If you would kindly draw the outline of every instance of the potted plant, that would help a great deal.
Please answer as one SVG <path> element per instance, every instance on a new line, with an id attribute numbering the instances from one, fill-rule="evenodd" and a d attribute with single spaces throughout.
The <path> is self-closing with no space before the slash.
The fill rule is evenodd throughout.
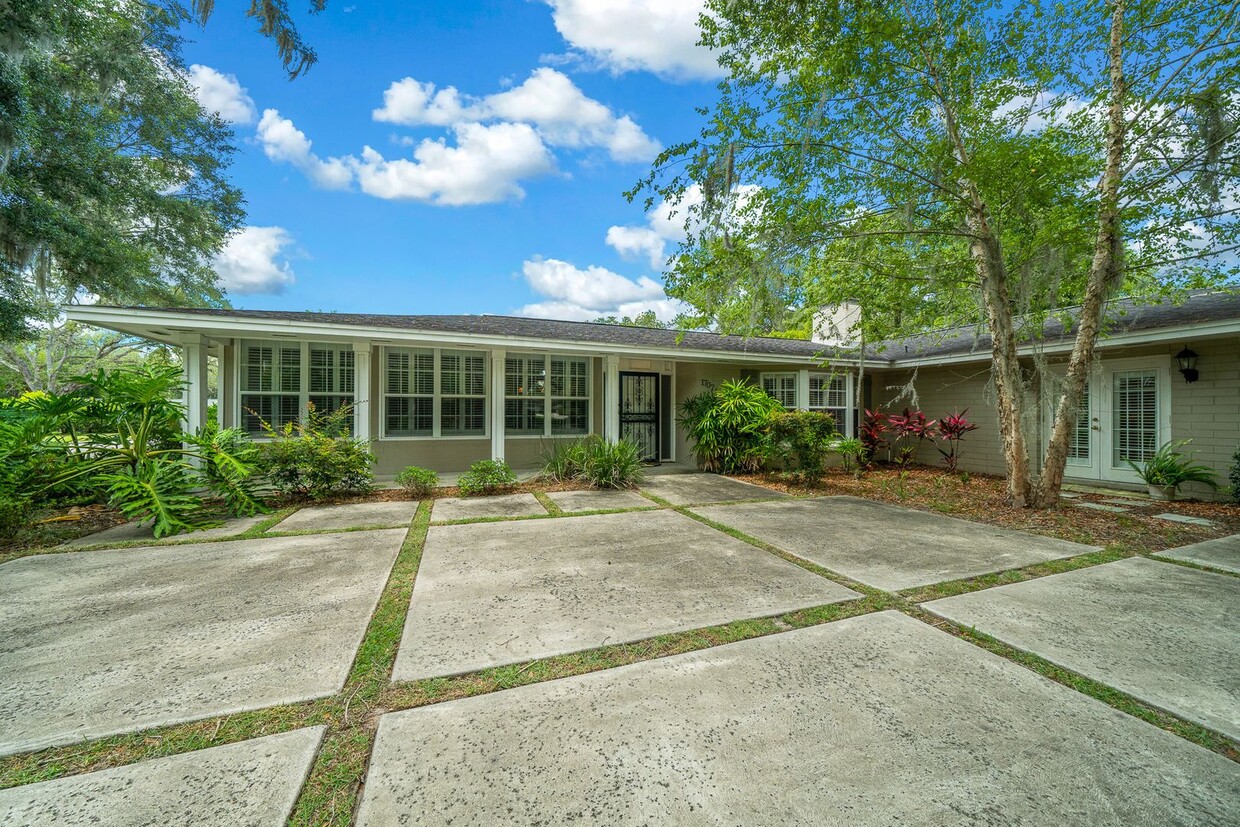
<path id="1" fill-rule="evenodd" d="M 1193 462 L 1191 457 L 1178 450 L 1189 444 L 1192 440 L 1183 440 L 1178 442 L 1169 442 L 1160 447 L 1146 462 L 1140 465 L 1128 460 L 1128 464 L 1146 484 L 1151 497 L 1158 500 L 1173 500 L 1180 485 L 1187 482 L 1196 482 L 1204 484 L 1215 490 L 1218 486 L 1215 473 L 1205 465 Z"/>

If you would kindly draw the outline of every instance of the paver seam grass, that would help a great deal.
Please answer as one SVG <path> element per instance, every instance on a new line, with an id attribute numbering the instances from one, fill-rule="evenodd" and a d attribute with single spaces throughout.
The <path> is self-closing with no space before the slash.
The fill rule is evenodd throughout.
<path id="1" fill-rule="evenodd" d="M 1034 653 L 1010 645 L 973 627 L 966 626 L 936 615 L 918 606 L 910 606 L 903 611 L 910 616 L 1017 664 L 1060 684 L 1100 701 L 1118 710 L 1219 754 L 1240 764 L 1240 743 L 1223 734 L 1155 707 L 1123 691 L 1059 665 Z"/>
<path id="2" fill-rule="evenodd" d="M 69 546 L 62 545 L 30 548 L 0 554 L 0 564 L 28 556 L 87 552 L 105 550 L 150 547 L 166 547 L 226 542 L 272 536 L 279 536 L 265 533 L 268 528 L 275 525 L 296 511 L 297 507 L 275 510 L 263 521 L 239 534 L 206 538 L 195 538 L 191 535 L 178 535 L 157 539 L 142 539 L 111 543 L 107 542 Z"/>
<path id="3" fill-rule="evenodd" d="M 1139 555 L 1138 551 L 1118 546 L 1069 558 L 1049 561 L 997 574 L 959 580 L 897 592 L 888 592 L 856 582 L 838 573 L 801 559 L 761 540 L 692 512 L 685 507 L 676 510 L 709 526 L 864 594 L 873 611 L 894 609 L 965 640 L 1052 680 L 1235 761 L 1240 762 L 1240 744 L 1225 735 L 1150 705 L 1120 690 L 1060 666 L 1033 653 L 1018 649 L 976 630 L 939 617 L 921 607 L 919 602 L 982 589 L 1008 582 L 1019 582 L 1097 565 Z M 785 614 L 780 619 L 796 628 L 841 619 L 849 615 L 837 615 L 834 605 Z M 998 577 L 1004 578 L 1001 582 L 987 582 Z"/>
<path id="4" fill-rule="evenodd" d="M 646 506 L 638 506 L 629 508 L 596 509 L 576 511 L 565 511 L 561 510 L 557 513 L 506 516 L 508 515 L 468 517 L 446 520 L 432 520 L 430 525 L 435 527 L 489 523 L 571 518 L 578 517 L 635 512 L 648 512 L 655 511 L 670 507 Z"/>
<path id="5" fill-rule="evenodd" d="M 562 516 L 565 512 L 548 496 L 546 492 L 541 491 L 537 491 L 533 493 L 537 500 L 546 510 L 550 516 L 555 517 Z"/>
<path id="6" fill-rule="evenodd" d="M 1172 558 L 1158 555 L 1164 554 L 1168 551 L 1174 551 L 1174 548 L 1157 552 L 1143 552 L 1142 556 L 1157 562 L 1169 563 L 1214 574 L 1219 574 L 1231 577 L 1240 578 L 1240 572 L 1232 571 L 1211 566 L 1193 561 Z"/>

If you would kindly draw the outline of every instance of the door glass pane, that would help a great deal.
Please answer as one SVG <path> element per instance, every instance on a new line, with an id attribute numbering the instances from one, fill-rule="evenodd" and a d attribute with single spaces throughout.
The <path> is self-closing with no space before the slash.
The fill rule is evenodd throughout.
<path id="1" fill-rule="evenodd" d="M 1158 448 L 1157 401 L 1157 372 L 1153 370 L 1120 371 L 1114 374 L 1114 396 L 1112 442 L 1113 457 L 1112 464 L 1115 468 L 1127 467 L 1126 461 L 1141 463 L 1153 455 Z"/>
<path id="2" fill-rule="evenodd" d="M 1074 465 L 1083 465 L 1087 466 L 1091 464 L 1091 427 L 1090 390 L 1088 384 L 1084 388 L 1076 413 L 1074 425 L 1067 451 L 1067 463 Z"/>

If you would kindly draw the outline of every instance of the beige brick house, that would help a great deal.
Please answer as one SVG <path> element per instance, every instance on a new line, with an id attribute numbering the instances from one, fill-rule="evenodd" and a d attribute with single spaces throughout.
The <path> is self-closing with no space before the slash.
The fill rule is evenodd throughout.
<path id="1" fill-rule="evenodd" d="M 70 319 L 182 348 L 188 375 L 190 425 L 205 419 L 207 359 L 219 360 L 219 421 L 259 434 L 259 417 L 276 424 L 298 418 L 310 402 L 322 410 L 353 404 L 355 436 L 373 441 L 381 477 L 413 464 L 455 472 L 482 458 L 504 458 L 516 468 L 533 467 L 548 442 L 594 434 L 637 441 L 651 460 L 690 463 L 690 447 L 675 420 L 676 404 L 726 379 L 746 378 L 760 384 L 787 407 L 830 411 L 844 432 L 855 432 L 862 406 L 899 409 L 913 399 L 931 418 L 967 408 L 980 429 L 967 436 L 961 468 L 1000 475 L 1004 469 L 989 383 L 990 340 L 981 328 L 956 329 L 867 347 L 864 355 L 837 344 L 841 330 L 814 342 L 499 316 L 434 316 L 83 306 L 69 309 Z M 1068 479 L 1126 487 L 1138 482 L 1125 460 L 1141 461 L 1167 440 L 1192 438 L 1197 457 L 1224 476 L 1240 439 L 1240 291 L 1199 291 L 1180 304 L 1112 303 L 1110 324 L 1077 423 L 1068 466 Z M 1044 360 L 1052 377 L 1071 349 L 1071 333 L 1053 321 L 1025 351 L 1032 377 L 1036 360 Z M 1044 442 L 1054 384 L 1034 379 L 1027 430 L 1035 445 Z M 1195 381 L 1180 374 L 1176 354 L 1195 353 Z M 929 447 L 921 461 L 938 461 Z"/>

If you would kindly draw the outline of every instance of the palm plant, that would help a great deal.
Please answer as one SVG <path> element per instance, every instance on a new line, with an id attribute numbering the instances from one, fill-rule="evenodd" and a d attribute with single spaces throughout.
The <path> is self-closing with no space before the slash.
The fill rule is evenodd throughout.
<path id="1" fill-rule="evenodd" d="M 1176 488 L 1185 483 L 1194 482 L 1206 485 L 1215 491 L 1218 487 L 1217 476 L 1213 470 L 1203 464 L 1194 462 L 1192 458 L 1179 450 L 1191 443 L 1191 439 L 1165 443 L 1148 459 L 1140 465 L 1130 460 L 1125 461 L 1149 487 L 1157 489 L 1166 489 L 1173 493 Z"/>

